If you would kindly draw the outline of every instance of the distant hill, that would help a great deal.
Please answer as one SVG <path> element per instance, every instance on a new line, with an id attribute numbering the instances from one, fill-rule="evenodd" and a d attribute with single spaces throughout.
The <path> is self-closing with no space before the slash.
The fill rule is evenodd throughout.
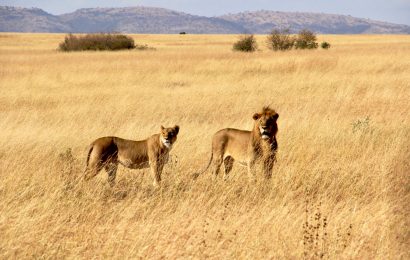
<path id="1" fill-rule="evenodd" d="M 5 32 L 67 32 L 71 30 L 70 26 L 64 24 L 59 17 L 50 14 L 40 9 L 36 8 L 29 8 L 7 7 L 0 7 L 0 31 Z"/>
<path id="2" fill-rule="evenodd" d="M 81 9 L 71 13 L 59 16 L 62 21 L 70 26 L 74 32 L 110 32 L 114 31 L 128 33 L 178 33 L 184 31 L 191 33 L 239 33 L 244 29 L 235 23 L 218 18 L 211 18 L 192 15 L 161 8 L 143 7 L 131 7 L 127 8 L 101 8 Z"/>
<path id="3" fill-rule="evenodd" d="M 174 33 L 185 32 L 195 34 L 211 34 L 268 33 L 274 28 L 290 28 L 294 31 L 307 28 L 318 33 L 347 34 L 374 33 L 387 34 L 410 34 L 410 26 L 382 22 L 342 15 L 315 13 L 305 13 L 264 11 L 246 12 L 235 14 L 229 14 L 217 17 L 208 17 L 193 15 L 162 8 L 144 7 L 112 8 L 94 8 L 80 9 L 74 12 L 56 16 L 37 8 L 0 7 L 0 31 L 5 32 L 67 32 L 80 33 L 103 32 L 144 33 Z"/>
<path id="4" fill-rule="evenodd" d="M 285 12 L 270 11 L 262 10 L 263 11 L 247 12 L 225 15 L 218 17 L 225 20 L 230 21 L 242 26 L 248 32 L 263 34 L 268 33 L 274 28 L 290 28 L 294 31 L 298 31 L 306 28 L 314 31 L 318 33 L 329 34 L 406 34 L 410 33 L 410 26 L 405 25 L 401 25 L 383 22 L 343 15 L 319 13 Z"/>

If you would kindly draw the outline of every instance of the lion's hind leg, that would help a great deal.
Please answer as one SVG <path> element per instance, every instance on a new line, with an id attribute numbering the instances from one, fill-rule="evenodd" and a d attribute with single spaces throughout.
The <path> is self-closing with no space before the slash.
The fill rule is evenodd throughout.
<path id="1" fill-rule="evenodd" d="M 215 159 L 213 161 L 213 175 L 215 179 L 216 179 L 219 174 L 221 166 L 222 165 L 224 161 L 223 159 L 223 155 L 221 155 L 217 153 L 215 155 Z"/>
<path id="2" fill-rule="evenodd" d="M 224 174 L 223 179 L 226 180 L 228 179 L 228 175 L 231 171 L 233 167 L 234 161 L 233 157 L 229 156 L 227 156 L 224 160 Z"/>
<path id="3" fill-rule="evenodd" d="M 105 169 L 108 175 L 108 179 L 107 179 L 110 186 L 113 187 L 115 184 L 116 174 L 118 166 L 118 164 L 116 163 L 111 163 L 113 162 L 109 163 L 108 162 L 105 166 Z"/>
<path id="4" fill-rule="evenodd" d="M 104 163 L 101 149 L 98 148 L 100 147 L 94 147 L 90 152 L 87 162 L 87 165 L 85 171 L 84 180 L 88 181 L 89 180 L 96 176 L 102 169 L 104 167 Z"/>
<path id="5" fill-rule="evenodd" d="M 85 171 L 84 180 L 88 181 L 89 180 L 96 176 L 102 170 L 103 166 L 103 165 L 99 160 L 97 163 L 91 164 L 87 166 Z"/>

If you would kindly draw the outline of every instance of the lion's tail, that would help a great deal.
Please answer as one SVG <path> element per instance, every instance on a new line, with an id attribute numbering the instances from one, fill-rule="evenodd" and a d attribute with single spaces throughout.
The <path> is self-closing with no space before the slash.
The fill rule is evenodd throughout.
<path id="1" fill-rule="evenodd" d="M 89 180 L 90 177 L 89 176 L 90 170 L 88 166 L 89 166 L 89 162 L 91 154 L 93 150 L 94 146 L 92 143 L 89 147 L 89 150 L 87 156 L 86 162 L 86 166 L 84 170 L 84 178 L 85 180 Z"/>
<path id="2" fill-rule="evenodd" d="M 206 168 L 199 172 L 194 173 L 193 175 L 193 179 L 195 180 L 201 175 L 208 170 L 209 166 L 210 166 L 213 159 L 213 152 L 211 152 L 211 156 L 207 166 L 206 167 Z"/>
<path id="3" fill-rule="evenodd" d="M 90 165 L 89 164 L 90 157 L 94 147 L 93 143 L 92 145 L 90 145 L 88 153 L 86 162 L 86 166 Z"/>

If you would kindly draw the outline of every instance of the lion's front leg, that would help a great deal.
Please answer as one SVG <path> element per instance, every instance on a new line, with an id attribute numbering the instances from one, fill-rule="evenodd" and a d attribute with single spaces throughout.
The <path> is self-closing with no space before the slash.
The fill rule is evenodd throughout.
<path id="1" fill-rule="evenodd" d="M 163 161 L 162 159 L 163 163 L 163 164 L 167 164 L 170 160 L 172 163 L 172 158 L 170 154 L 168 152 L 167 154 L 163 156 Z"/>
<path id="2" fill-rule="evenodd" d="M 154 187 L 158 187 L 161 181 L 161 174 L 163 169 L 163 165 L 160 160 L 156 159 L 157 160 L 151 160 L 150 163 L 150 167 L 152 176 L 154 181 L 153 180 L 153 185 Z"/>
<path id="3" fill-rule="evenodd" d="M 249 160 L 247 165 L 248 177 L 250 182 L 255 182 L 256 178 L 255 180 L 255 168 L 256 162 L 255 158 L 253 158 Z"/>
<path id="4" fill-rule="evenodd" d="M 270 156 L 266 158 L 265 158 L 263 162 L 263 170 L 265 178 L 270 179 L 272 175 L 272 170 L 275 160 L 275 156 Z"/>

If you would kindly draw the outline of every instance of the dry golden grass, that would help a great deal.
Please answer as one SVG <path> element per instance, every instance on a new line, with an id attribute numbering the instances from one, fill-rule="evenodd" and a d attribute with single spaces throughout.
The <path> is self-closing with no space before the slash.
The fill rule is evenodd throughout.
<path id="1" fill-rule="evenodd" d="M 62 53 L 55 50 L 65 35 L 53 34 L 0 34 L 0 258 L 189 258 L 315 258 L 410 259 L 409 246 L 410 70 L 410 36 L 320 36 L 318 40 L 326 40 L 332 44 L 331 50 L 272 52 L 266 49 L 263 36 L 257 36 L 261 51 L 251 54 L 233 52 L 231 48 L 238 36 L 181 35 L 133 35 L 137 43 L 155 47 L 156 51 Z M 268 103 L 279 112 L 278 160 L 271 180 L 265 181 L 260 174 L 256 184 L 249 183 L 244 169 L 236 165 L 228 181 L 213 180 L 209 171 L 194 182 L 190 175 L 204 166 L 208 159 L 213 131 L 226 127 L 248 129 L 252 128 L 252 114 Z M 112 135 L 133 139 L 142 139 L 159 131 L 160 124 L 181 126 L 179 138 L 172 152 L 179 160 L 166 168 L 161 189 L 153 189 L 149 170 L 130 170 L 120 167 L 116 186 L 110 189 L 104 172 L 86 184 L 82 179 L 88 143 L 99 136 Z"/>

